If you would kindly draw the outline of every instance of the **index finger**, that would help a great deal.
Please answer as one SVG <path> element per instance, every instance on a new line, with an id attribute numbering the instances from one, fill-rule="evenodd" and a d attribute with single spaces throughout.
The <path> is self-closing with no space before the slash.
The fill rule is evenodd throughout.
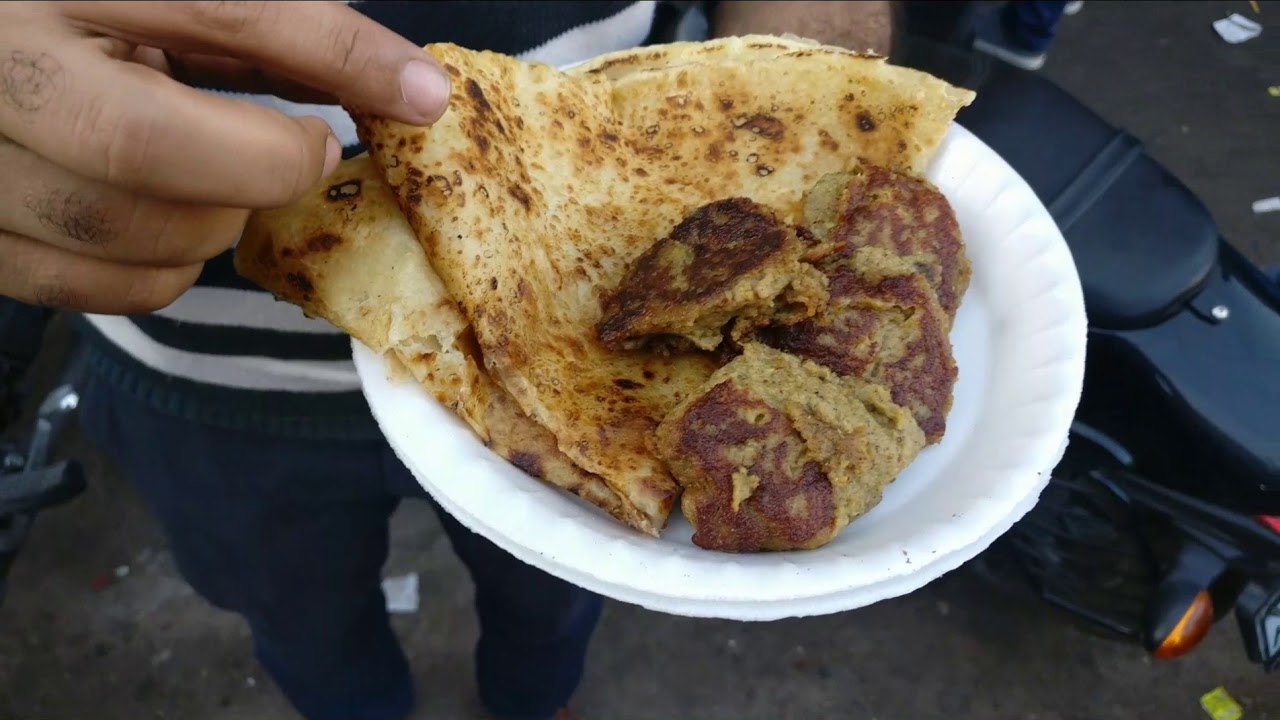
<path id="1" fill-rule="evenodd" d="M 339 2 L 238 2 L 57 2 L 51 6 L 86 30 L 168 49 L 215 51 L 242 59 L 306 85 L 330 93 L 369 112 L 416 125 L 427 125 L 437 120 L 447 107 L 451 80 L 430 55 L 406 39 Z"/>

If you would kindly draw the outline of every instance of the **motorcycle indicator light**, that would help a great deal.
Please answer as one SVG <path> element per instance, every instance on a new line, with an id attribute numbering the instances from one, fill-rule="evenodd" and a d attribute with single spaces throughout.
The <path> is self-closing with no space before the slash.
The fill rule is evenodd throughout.
<path id="1" fill-rule="evenodd" d="M 1160 642 L 1153 652 L 1153 656 L 1161 660 L 1173 660 L 1186 654 L 1196 647 L 1207 635 L 1214 622 L 1214 610 L 1211 597 L 1206 590 L 1201 590 L 1195 596 L 1171 630 Z"/>

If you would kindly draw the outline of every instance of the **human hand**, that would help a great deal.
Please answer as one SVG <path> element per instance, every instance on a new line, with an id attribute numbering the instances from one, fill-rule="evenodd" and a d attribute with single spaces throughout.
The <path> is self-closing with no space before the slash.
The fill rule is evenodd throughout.
<path id="1" fill-rule="evenodd" d="M 59 309 L 119 314 L 148 311 L 167 306 L 194 282 L 204 263 L 236 242 L 250 210 L 285 205 L 332 171 L 342 155 L 339 142 L 321 118 L 292 118 L 268 109 L 195 90 L 182 83 L 276 95 L 304 102 L 346 102 L 404 122 L 426 126 L 443 114 L 449 95 L 449 77 L 417 46 L 338 2 L 0 2 L 0 289 L 0 295 Z"/>

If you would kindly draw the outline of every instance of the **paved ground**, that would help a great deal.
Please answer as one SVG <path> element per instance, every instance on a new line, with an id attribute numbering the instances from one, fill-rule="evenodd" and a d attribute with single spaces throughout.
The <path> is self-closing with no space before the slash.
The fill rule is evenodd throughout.
<path id="1" fill-rule="evenodd" d="M 993 591 L 963 569 L 912 595 L 841 616 L 754 625 L 666 617 L 619 604 L 609 605 L 576 706 L 588 720 L 845 718 L 1108 720 L 1204 718 L 1196 698 L 1222 684 L 1246 707 L 1246 719 L 1280 718 L 1280 678 L 1265 678 L 1245 661 L 1235 628 L 1223 622 L 1194 656 L 1174 664 L 1154 663 L 1134 649 L 1096 640 L 1064 625 L 1052 613 Z M 62 449 L 88 463 L 92 489 L 73 505 L 42 517 L 35 537 L 12 574 L 13 590 L 0 616 L 0 718 L 17 720 L 182 718 L 188 720 L 294 718 L 255 664 L 239 622 L 204 606 L 177 578 L 156 529 L 127 485 L 72 433 Z M 1248 203 L 1280 192 L 1280 98 L 1268 96 L 1266 86 L 1280 84 L 1280 3 L 1263 3 L 1261 20 L 1278 23 L 1257 41 L 1228 48 L 1211 32 L 1210 21 L 1233 10 L 1252 14 L 1247 3 L 1094 3 L 1066 22 L 1046 72 L 1107 116 L 1134 131 L 1202 197 L 1235 242 L 1255 258 L 1280 263 L 1280 213 L 1254 217 Z M 425 580 L 421 612 L 395 619 L 412 659 L 423 699 L 417 718 L 477 718 L 469 661 L 476 630 L 469 608 L 470 588 L 435 521 L 423 507 L 408 507 L 396 517 L 389 573 L 418 570 Z M 46 376 L 62 356 L 65 335 L 58 331 L 46 351 Z M 123 565 L 130 573 L 107 588 L 101 582 Z"/>

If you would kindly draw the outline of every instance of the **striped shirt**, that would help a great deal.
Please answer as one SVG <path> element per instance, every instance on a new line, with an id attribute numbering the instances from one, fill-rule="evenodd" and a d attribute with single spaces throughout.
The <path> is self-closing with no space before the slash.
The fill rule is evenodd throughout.
<path id="1" fill-rule="evenodd" d="M 349 434 L 333 425 L 370 427 L 350 353 L 350 339 L 324 320 L 306 318 L 298 307 L 281 301 L 234 273 L 231 250 L 208 262 L 194 287 L 161 311 L 139 316 L 83 315 L 96 366 L 146 399 L 178 414 L 230 427 L 316 435 Z M 652 0 L 637 2 L 353 2 L 353 7 L 419 45 L 447 41 L 475 49 L 487 49 L 554 65 L 570 64 L 599 54 L 644 44 L 653 29 L 658 2 Z M 219 93 L 271 107 L 289 115 L 317 115 L 327 120 L 344 146 L 346 158 L 361 152 L 352 120 L 340 107 L 293 103 L 275 97 Z"/>

